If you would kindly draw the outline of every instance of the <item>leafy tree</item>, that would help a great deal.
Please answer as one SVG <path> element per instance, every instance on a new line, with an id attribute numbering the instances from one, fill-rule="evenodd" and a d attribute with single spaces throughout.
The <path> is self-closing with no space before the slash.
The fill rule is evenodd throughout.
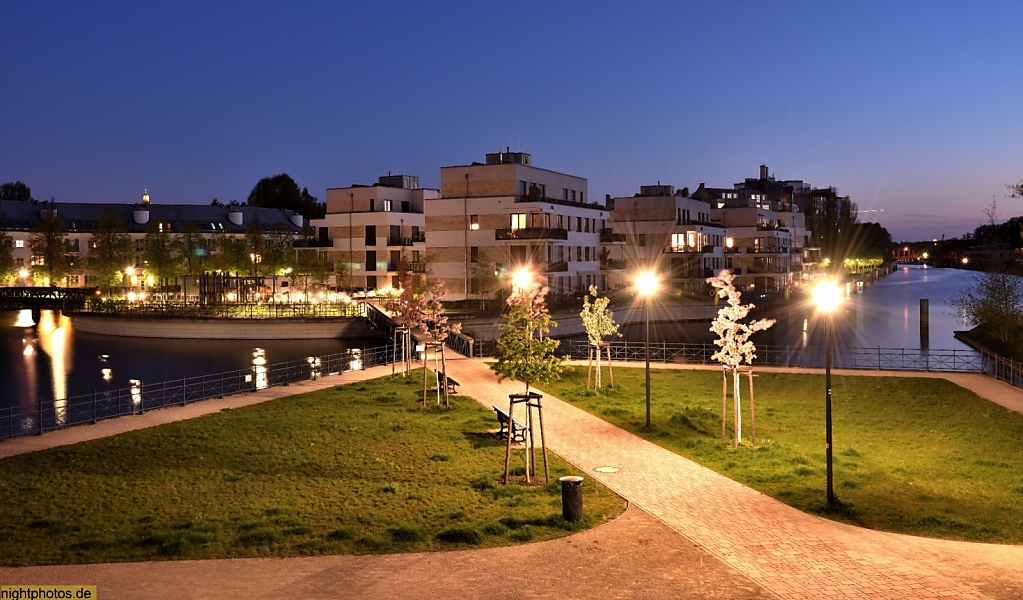
<path id="1" fill-rule="evenodd" d="M 16 278 L 16 263 L 13 254 L 13 240 L 7 232 L 5 218 L 2 212 L 0 212 L 0 285 L 11 285 Z"/>
<path id="2" fill-rule="evenodd" d="M 1003 344 L 1013 341 L 1023 332 L 1023 278 L 1013 272 L 1013 263 L 999 259 L 1001 253 L 996 251 L 1005 244 L 1000 240 L 1003 235 L 1013 240 L 1008 247 L 1013 248 L 1019 244 L 1021 233 L 1019 228 L 1012 234 L 1002 231 L 997 225 L 997 205 L 994 199 L 985 211 L 989 224 L 977 229 L 977 242 L 993 251 L 987 259 L 972 261 L 980 270 L 949 304 L 983 336 L 989 336 Z"/>
<path id="3" fill-rule="evenodd" d="M 494 353 L 495 361 L 490 368 L 497 373 L 499 380 L 514 379 L 525 383 L 527 395 L 531 384 L 549 382 L 559 377 L 564 367 L 564 359 L 553 355 L 559 344 L 557 339 L 543 336 L 557 325 L 550 316 L 545 300 L 549 288 L 534 283 L 515 289 L 507 300 L 508 310 L 504 317 L 505 322 L 498 325 L 502 332 L 497 338 Z"/>
<path id="4" fill-rule="evenodd" d="M 302 215 L 308 219 L 321 218 L 325 215 L 325 204 L 319 203 L 317 199 L 309 193 L 307 188 L 300 189 L 293 179 L 285 173 L 261 179 L 251 191 L 247 201 L 248 206 L 252 207 L 275 208 L 292 210 Z"/>
<path id="5" fill-rule="evenodd" d="M 850 249 L 849 237 L 852 232 L 852 226 L 856 222 L 857 206 L 847 197 L 839 197 L 834 187 L 826 189 L 813 190 L 812 196 L 807 205 L 805 219 L 806 226 L 811 232 L 812 245 L 820 247 L 824 256 L 830 258 L 833 263 L 841 264 L 842 259 L 846 258 Z"/>
<path id="6" fill-rule="evenodd" d="M 122 270 L 133 264 L 133 244 L 123 221 L 114 210 L 108 209 L 101 212 L 98 219 L 96 227 L 91 239 L 91 247 L 88 254 L 88 268 L 97 279 L 100 287 L 104 292 L 109 292 L 112 288 L 121 283 L 124 274 Z"/>
<path id="7" fill-rule="evenodd" d="M 865 223 L 853 223 L 850 229 L 846 246 L 845 255 L 849 258 L 865 260 L 879 259 L 883 262 L 890 261 L 892 252 L 892 239 L 890 233 L 880 224 L 872 222 Z"/>
<path id="8" fill-rule="evenodd" d="M 251 263 L 247 245 L 245 241 L 220 230 L 211 238 L 211 246 L 215 253 L 210 257 L 213 268 L 226 274 L 233 273 L 237 274 L 248 270 Z"/>
<path id="9" fill-rule="evenodd" d="M 301 291 L 306 291 L 314 284 L 326 284 L 332 272 L 333 266 L 325 253 L 321 253 L 315 249 L 303 249 L 295 252 L 292 261 L 292 281 Z"/>
<path id="10" fill-rule="evenodd" d="M 174 240 L 171 236 L 169 224 L 157 221 L 150 221 L 147 225 L 143 243 L 142 257 L 144 262 L 144 276 L 153 276 L 159 283 L 159 288 L 163 288 L 168 280 L 178 277 L 182 272 L 179 260 L 180 255 L 176 250 Z"/>
<path id="11" fill-rule="evenodd" d="M 7 182 L 0 184 L 0 200 L 21 201 L 32 201 L 31 190 L 25 183 L 19 181 Z"/>
<path id="12" fill-rule="evenodd" d="M 257 217 L 248 223 L 245 234 L 245 242 L 249 260 L 249 272 L 250 276 L 260 276 L 264 275 L 264 269 L 262 261 L 262 256 L 265 251 L 266 240 L 265 229 L 263 225 Z"/>
<path id="13" fill-rule="evenodd" d="M 591 349 L 596 349 L 596 375 L 593 388 L 598 390 L 601 386 L 601 350 L 606 337 L 615 335 L 622 336 L 619 332 L 619 325 L 614 322 L 613 313 L 607 308 L 610 298 L 598 296 L 596 287 L 591 285 L 588 294 L 584 296 L 584 303 L 580 316 L 587 333 Z M 590 303 L 590 295 L 595 299 Z"/>
<path id="14" fill-rule="evenodd" d="M 183 273 L 194 278 L 202 274 L 206 269 L 209 253 L 206 240 L 198 224 L 192 221 L 187 221 L 182 226 L 175 239 L 174 250 L 177 255 L 176 261 L 181 268 Z"/>
<path id="15" fill-rule="evenodd" d="M 34 257 L 41 263 L 33 268 L 34 276 L 41 276 L 48 281 L 50 285 L 56 286 L 60 280 L 66 277 L 70 271 L 71 266 L 65 241 L 66 235 L 63 225 L 63 221 L 51 204 L 50 208 L 44 209 L 40 220 L 30 233 L 29 243 Z"/>
<path id="16" fill-rule="evenodd" d="M 486 261 L 471 264 L 471 278 L 473 290 L 480 301 L 480 306 L 481 310 L 486 310 L 486 304 L 487 300 L 492 294 L 499 281 L 496 271 L 496 267 L 495 263 Z"/>
<path id="17" fill-rule="evenodd" d="M 710 330 L 719 336 L 715 343 L 720 349 L 712 355 L 712 359 L 722 363 L 725 373 L 731 371 L 733 378 L 733 388 L 735 423 L 735 443 L 737 447 L 741 437 L 741 406 L 738 368 L 744 364 L 750 365 L 755 357 L 756 347 L 749 338 L 755 332 L 768 329 L 776 322 L 772 319 L 764 319 L 743 323 L 754 304 L 741 304 L 741 294 L 733 286 L 734 276 L 729 270 L 723 270 L 719 276 L 708 278 L 706 282 L 715 288 L 717 297 L 727 298 L 727 305 L 720 309 L 716 318 L 712 323 Z M 725 436 L 727 382 L 726 378 L 722 399 L 722 440 Z M 752 373 L 750 372 L 752 439 L 755 444 L 755 407 L 752 394 Z"/>
<path id="18" fill-rule="evenodd" d="M 264 238 L 264 246 L 262 256 L 262 264 L 267 273 L 275 276 L 279 274 L 290 265 L 292 256 L 294 252 L 294 235 L 291 229 L 283 223 L 277 223 L 271 231 L 267 232 Z"/>

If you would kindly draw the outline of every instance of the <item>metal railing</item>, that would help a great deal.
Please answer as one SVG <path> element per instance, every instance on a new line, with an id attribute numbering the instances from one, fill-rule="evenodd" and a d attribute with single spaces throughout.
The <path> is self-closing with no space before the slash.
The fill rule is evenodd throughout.
<path id="1" fill-rule="evenodd" d="M 92 392 L 63 399 L 40 401 L 34 408 L 12 407 L 0 410 L 0 439 L 36 434 L 128 415 L 139 414 L 152 410 L 210 400 L 319 377 L 323 375 L 334 375 L 392 363 L 393 349 L 389 344 L 367 349 L 350 349 L 342 352 L 300 360 L 253 366 L 248 368 L 153 383 L 133 380 L 131 387 Z"/>
<path id="2" fill-rule="evenodd" d="M 872 348 L 834 348 L 833 353 L 833 367 L 838 368 L 872 370 L 986 372 L 981 354 L 975 350 L 939 349 L 922 350 L 914 349 L 876 347 Z M 791 348 L 784 346 L 761 345 L 757 347 L 754 365 L 794 367 L 824 367 L 825 353 L 823 348 Z M 667 362 L 704 365 L 717 363 L 711 357 L 719 349 L 714 343 L 691 344 L 650 342 L 650 361 L 655 362 Z M 609 342 L 612 360 L 629 361 L 645 361 L 645 344 L 641 342 Z M 577 359 L 587 359 L 589 343 L 583 340 L 564 341 L 561 350 L 567 356 Z"/>

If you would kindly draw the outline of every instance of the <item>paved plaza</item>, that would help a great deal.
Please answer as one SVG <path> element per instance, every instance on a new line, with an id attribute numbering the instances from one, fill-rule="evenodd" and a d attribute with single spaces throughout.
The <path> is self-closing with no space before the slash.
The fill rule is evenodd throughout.
<path id="1" fill-rule="evenodd" d="M 17 568 L 0 568 L 0 583 L 97 584 L 100 598 L 431 598 L 445 595 L 461 598 L 525 598 L 557 596 L 567 598 L 979 598 L 1023 598 L 1023 547 L 933 540 L 860 529 L 802 513 L 620 429 L 549 395 L 543 399 L 547 447 L 629 500 L 631 509 L 615 522 L 560 540 L 499 549 L 404 555 L 186 561 Z M 373 369 L 99 423 L 0 443 L 0 457 L 76 442 L 345 383 L 390 374 L 390 366 Z M 448 361 L 450 375 L 462 383 L 461 391 L 486 406 L 506 404 L 508 394 L 523 391 L 520 382 L 499 382 L 482 359 L 455 358 Z M 927 377 L 946 377 L 992 401 L 1023 413 L 1023 392 L 978 374 L 918 374 Z M 615 472 L 596 471 L 597 467 L 615 467 Z M 849 374 L 868 376 L 879 373 L 855 371 Z"/>

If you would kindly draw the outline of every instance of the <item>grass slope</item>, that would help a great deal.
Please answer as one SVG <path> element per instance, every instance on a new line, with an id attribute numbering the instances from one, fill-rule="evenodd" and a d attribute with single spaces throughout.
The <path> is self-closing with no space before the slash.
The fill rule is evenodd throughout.
<path id="1" fill-rule="evenodd" d="M 0 530 L 0 564 L 17 565 L 268 556 L 401 552 L 496 546 L 553 538 L 618 516 L 624 509 L 624 501 L 590 479 L 585 488 L 585 522 L 572 525 L 562 520 L 558 476 L 578 473 L 552 454 L 552 483 L 545 486 L 501 485 L 505 447 L 489 430 L 497 427 L 495 415 L 468 397 L 452 397 L 452 408 L 421 408 L 421 378 L 383 379 L 345 386 L 81 444 L 0 460 L 0 494 L 4 507 Z M 512 463 L 523 464 L 520 449 Z"/>
<path id="2" fill-rule="evenodd" d="M 578 366 L 547 390 L 554 395 L 690 459 L 801 510 L 875 529 L 943 538 L 1023 544 L 1023 416 L 986 401 L 946 380 L 922 378 L 833 376 L 833 410 L 835 494 L 842 505 L 831 511 L 825 505 L 824 404 L 824 376 L 758 372 L 755 378 L 758 446 L 749 444 L 748 382 L 742 378 L 744 444 L 737 449 L 721 439 L 721 371 L 656 370 L 652 372 L 652 428 L 646 431 L 643 369 L 615 369 L 615 390 L 585 391 L 586 370 Z M 732 419 L 729 397 L 729 436 Z"/>

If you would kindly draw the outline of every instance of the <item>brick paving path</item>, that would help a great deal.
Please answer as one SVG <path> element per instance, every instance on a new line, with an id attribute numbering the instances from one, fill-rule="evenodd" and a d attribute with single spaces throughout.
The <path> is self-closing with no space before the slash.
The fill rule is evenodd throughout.
<path id="1" fill-rule="evenodd" d="M 548 447 L 633 503 L 658 518 L 747 577 L 784 599 L 857 598 L 984 598 L 980 593 L 870 543 L 870 532 L 848 528 L 792 508 L 607 423 L 548 394 L 543 398 L 545 434 Z M 521 382 L 499 382 L 482 360 L 456 359 L 448 361 L 450 374 L 464 384 L 463 391 L 488 406 L 523 390 Z M 617 473 L 601 473 L 593 470 L 604 465 L 619 468 Z"/>

